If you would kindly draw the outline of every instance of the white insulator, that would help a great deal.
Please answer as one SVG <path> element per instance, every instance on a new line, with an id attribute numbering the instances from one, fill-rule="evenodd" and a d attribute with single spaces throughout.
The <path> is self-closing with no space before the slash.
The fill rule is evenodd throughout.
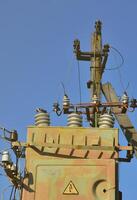
<path id="1" fill-rule="evenodd" d="M 124 93 L 121 98 L 121 101 L 124 103 L 128 103 L 129 99 L 128 95 Z"/>
<path id="2" fill-rule="evenodd" d="M 99 128 L 113 128 L 114 127 L 114 123 L 115 119 L 114 118 L 111 114 L 106 113 L 102 115 L 101 115 L 99 119 L 99 123 L 98 121 Z"/>
<path id="3" fill-rule="evenodd" d="M 12 171 L 16 171 L 16 165 L 14 164 L 12 164 L 11 169 Z"/>
<path id="4" fill-rule="evenodd" d="M 66 94 L 65 94 L 63 98 L 63 106 L 68 107 L 69 107 L 70 103 L 70 100 Z"/>
<path id="5" fill-rule="evenodd" d="M 98 99 L 97 95 L 93 95 L 92 100 L 93 103 L 95 103 L 99 102 L 99 97 Z"/>
<path id="6" fill-rule="evenodd" d="M 11 161 L 11 159 L 8 151 L 3 151 L 2 154 L 2 162 L 5 163 L 10 163 Z"/>
<path id="7" fill-rule="evenodd" d="M 41 112 L 43 111 L 39 112 L 35 115 L 35 125 L 38 126 L 49 126 L 50 124 L 50 117 L 48 113 L 46 112 Z"/>
<path id="8" fill-rule="evenodd" d="M 82 125 L 82 116 L 80 114 L 76 113 L 72 113 L 68 115 L 67 121 L 67 125 L 70 127 L 81 127 Z"/>

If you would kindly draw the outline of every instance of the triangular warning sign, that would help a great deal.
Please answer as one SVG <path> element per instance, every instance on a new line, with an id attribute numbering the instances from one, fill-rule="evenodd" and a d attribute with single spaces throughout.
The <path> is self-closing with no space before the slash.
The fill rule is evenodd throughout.
<path id="1" fill-rule="evenodd" d="M 65 195 L 78 195 L 79 193 L 74 184 L 71 180 L 65 189 L 63 193 Z"/>

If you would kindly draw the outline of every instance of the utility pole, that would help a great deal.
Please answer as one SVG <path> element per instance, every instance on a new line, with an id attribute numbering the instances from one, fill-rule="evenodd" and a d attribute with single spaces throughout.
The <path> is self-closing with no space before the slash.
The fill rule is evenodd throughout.
<path id="1" fill-rule="evenodd" d="M 87 86 L 90 90 L 91 95 L 90 93 L 91 103 L 92 101 L 98 104 L 100 102 L 101 98 L 101 82 L 102 76 L 104 71 L 108 56 L 109 49 L 109 45 L 106 44 L 102 49 L 102 40 L 101 25 L 102 25 L 101 21 L 96 21 L 95 24 L 95 30 L 91 38 L 91 52 L 82 52 L 80 49 L 80 41 L 76 39 L 74 42 L 74 52 L 76 55 L 77 60 L 90 61 L 91 64 L 90 69 L 90 79 L 87 83 Z M 98 127 L 97 126 L 97 114 L 98 113 L 94 112 L 94 115 L 90 115 L 90 118 L 92 118 L 92 126 Z M 92 108 L 90 110 L 92 113 Z"/>
<path id="2" fill-rule="evenodd" d="M 91 63 L 90 70 L 91 82 L 90 86 L 91 90 L 91 100 L 93 99 L 96 94 L 97 99 L 100 101 L 101 96 L 101 92 L 100 87 L 102 75 L 102 68 L 101 64 L 102 60 L 102 54 L 101 56 L 102 50 L 102 43 L 101 26 L 101 22 L 99 21 L 98 20 L 95 24 L 95 32 L 93 34 L 91 41 L 91 52 L 93 52 L 93 56 L 91 58 Z"/>

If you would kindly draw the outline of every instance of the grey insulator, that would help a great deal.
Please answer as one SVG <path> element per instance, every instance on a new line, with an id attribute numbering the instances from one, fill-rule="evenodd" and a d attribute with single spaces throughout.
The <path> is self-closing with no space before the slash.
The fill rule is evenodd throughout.
<path id="1" fill-rule="evenodd" d="M 8 151 L 3 151 L 2 154 L 2 162 L 5 163 L 10 163 L 11 161 L 11 159 Z"/>
<path id="2" fill-rule="evenodd" d="M 129 99 L 128 95 L 124 93 L 122 97 L 121 96 L 121 101 L 124 103 L 128 103 Z"/>
<path id="3" fill-rule="evenodd" d="M 99 128 L 113 128 L 114 127 L 114 123 L 115 119 L 114 118 L 111 114 L 107 113 L 106 113 L 102 115 L 101 115 L 99 119 L 98 126 L 99 124 Z"/>
<path id="4" fill-rule="evenodd" d="M 70 100 L 66 94 L 65 94 L 63 98 L 63 107 L 66 106 L 64 107 L 69 107 L 70 103 Z"/>
<path id="5" fill-rule="evenodd" d="M 76 113 L 72 113 L 68 115 L 67 122 L 67 126 L 72 127 L 81 127 L 82 125 L 82 116 L 80 114 Z"/>
<path id="6" fill-rule="evenodd" d="M 35 125 L 38 126 L 49 126 L 50 124 L 50 117 L 48 113 L 47 112 L 39 111 L 35 116 Z"/>

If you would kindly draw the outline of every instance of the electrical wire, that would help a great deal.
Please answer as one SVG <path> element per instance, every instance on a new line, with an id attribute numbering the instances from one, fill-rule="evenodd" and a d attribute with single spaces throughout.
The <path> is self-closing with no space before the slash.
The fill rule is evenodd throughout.
<path id="1" fill-rule="evenodd" d="M 123 65 L 124 64 L 124 60 L 123 56 L 119 50 L 112 46 L 110 48 L 114 50 L 118 55 L 119 53 L 119 55 L 121 58 L 121 63 L 115 67 L 110 68 L 106 68 L 106 70 L 117 70 L 118 72 L 118 74 L 120 82 L 121 87 L 123 91 L 123 92 L 127 92 L 128 89 L 130 84 L 128 81 L 127 85 L 126 87 L 122 78 L 122 75 L 120 69 Z M 131 110 L 130 112 L 132 112 Z"/>
<path id="2" fill-rule="evenodd" d="M 118 72 L 121 88 L 122 86 L 123 92 L 127 92 L 127 90 L 129 87 L 130 83 L 128 81 L 126 88 L 125 86 L 122 79 L 122 75 L 120 71 L 120 69 L 118 69 Z"/>
<path id="3" fill-rule="evenodd" d="M 16 196 L 17 187 L 15 187 L 14 192 L 14 200 L 15 200 Z"/>
<path id="4" fill-rule="evenodd" d="M 19 165 L 18 167 L 19 162 L 19 159 L 16 155 L 16 173 L 18 173 L 18 169 Z"/>
<path id="5" fill-rule="evenodd" d="M 65 86 L 63 82 L 61 82 L 61 83 L 64 93 L 65 96 L 66 92 Z"/>
<path id="6" fill-rule="evenodd" d="M 0 140 L 1 139 L 8 143 L 12 143 L 6 139 L 4 138 L 6 137 L 0 136 Z"/>
<path id="7" fill-rule="evenodd" d="M 124 62 L 124 58 L 120 51 L 116 48 L 112 46 L 110 46 L 110 49 L 113 49 L 118 55 L 119 53 L 119 55 L 121 58 L 121 63 L 115 67 L 107 68 L 104 69 L 106 70 L 115 70 L 119 69 L 123 66 Z"/>
<path id="8" fill-rule="evenodd" d="M 4 149 L 0 151 L 0 153 L 1 155 L 3 151 L 7 151 L 12 149 L 11 146 L 10 148 Z"/>
<path id="9" fill-rule="evenodd" d="M 0 126 L 0 129 L 6 132 L 11 133 L 11 131 L 10 131 L 4 127 Z"/>
<path id="10" fill-rule="evenodd" d="M 12 197 L 14 189 L 15 186 L 13 184 L 11 191 L 9 200 L 12 200 Z"/>
<path id="11" fill-rule="evenodd" d="M 9 143 L 10 143 L 12 142 L 8 139 L 10 138 L 6 136 L 6 133 L 11 134 L 11 131 L 10 131 L 4 127 L 0 126 L 0 130 L 4 131 L 3 132 L 3 136 L 0 136 L 0 140 L 1 139 Z"/>
<path id="12" fill-rule="evenodd" d="M 4 200 L 4 193 L 9 189 L 7 188 L 14 186 L 12 185 L 8 185 L 7 187 L 3 189 L 0 196 L 0 200 Z"/>
<path id="13" fill-rule="evenodd" d="M 123 90 L 124 93 L 125 91 L 125 89 L 124 84 L 122 79 L 122 75 L 121 74 L 120 69 L 118 69 L 118 73 L 120 82 L 120 84 Z"/>
<path id="14" fill-rule="evenodd" d="M 108 83 L 108 91 L 110 102 L 112 102 L 111 93 L 110 89 L 110 85 Z"/>
<path id="15" fill-rule="evenodd" d="M 79 95 L 80 105 L 81 103 L 82 98 L 81 89 L 81 77 L 80 68 L 79 61 L 77 62 L 78 70 L 78 81 L 79 91 Z"/>
<path id="16" fill-rule="evenodd" d="M 133 90 L 133 88 L 131 82 L 130 83 L 128 89 L 131 95 L 131 98 L 134 99 Z"/>
<path id="17" fill-rule="evenodd" d="M 93 65 L 94 69 L 93 74 L 94 72 L 93 76 L 94 78 L 93 87 L 94 89 L 92 91 L 92 97 L 94 94 L 93 93 L 97 94 L 95 93 L 97 93 L 96 83 L 95 85 L 96 73 L 97 72 L 96 69 L 97 71 L 96 66 L 96 47 L 97 49 L 96 45 L 96 41 L 95 39 L 94 48 L 94 64 Z M 95 92 L 94 90 L 95 88 Z M 99 69 L 98 68 L 98 70 L 99 70 Z"/>
<path id="18" fill-rule="evenodd" d="M 69 63 L 68 63 L 66 71 L 67 77 L 66 76 L 65 81 L 63 81 L 60 81 L 57 85 L 57 90 L 55 91 L 57 91 L 55 95 L 55 98 L 58 103 L 60 100 L 61 95 L 62 97 L 61 93 L 62 95 L 62 87 L 60 91 L 60 86 L 61 84 L 63 87 L 63 91 L 64 91 L 64 82 L 65 82 L 65 85 L 67 85 L 68 86 L 71 79 L 72 69 L 73 69 L 74 55 L 72 59 Z M 66 88 L 65 91 L 66 93 Z M 63 84 L 63 85 L 62 84 L 63 82 Z"/>
<path id="19" fill-rule="evenodd" d="M 0 172 L 0 176 L 2 176 L 7 177 L 7 176 L 1 173 Z"/>

